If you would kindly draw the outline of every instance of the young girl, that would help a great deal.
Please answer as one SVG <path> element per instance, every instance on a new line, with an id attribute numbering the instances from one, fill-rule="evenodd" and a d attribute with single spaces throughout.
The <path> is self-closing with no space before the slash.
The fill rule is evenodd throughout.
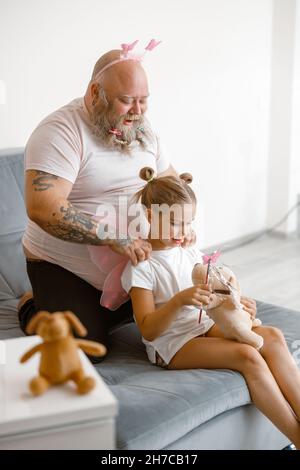
<path id="1" fill-rule="evenodd" d="M 181 248 L 181 243 L 190 230 L 196 204 L 195 195 L 187 183 L 188 179 L 186 174 L 184 180 L 173 177 L 154 178 L 152 168 L 143 168 L 140 177 L 148 182 L 136 196 L 146 208 L 150 225 L 149 240 L 152 246 L 151 258 L 134 266 L 128 263 L 121 277 L 122 286 L 129 294 L 132 301 L 134 316 L 143 338 L 149 359 L 154 364 L 172 370 L 203 368 L 225 368 L 238 371 L 244 376 L 253 402 L 274 424 L 284 434 L 300 449 L 300 372 L 288 349 L 282 332 L 275 327 L 261 326 L 254 328 L 255 332 L 262 336 L 264 340 L 263 347 L 258 351 L 251 346 L 224 338 L 218 327 L 203 311 L 201 321 L 199 325 L 199 308 L 209 304 L 212 295 L 207 284 L 192 285 L 191 272 L 195 264 L 203 262 L 201 254 L 196 248 Z M 174 203 L 194 209 L 170 216 L 169 237 L 163 234 L 164 211 L 158 215 L 155 208 L 163 204 L 171 207 Z M 158 238 L 151 235 L 158 228 Z"/>

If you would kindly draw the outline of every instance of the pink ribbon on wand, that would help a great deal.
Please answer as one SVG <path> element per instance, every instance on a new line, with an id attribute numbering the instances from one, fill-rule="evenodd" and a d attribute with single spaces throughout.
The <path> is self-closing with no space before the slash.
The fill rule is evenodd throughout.
<path id="1" fill-rule="evenodd" d="M 217 260 L 221 254 L 222 253 L 218 250 L 216 250 L 216 251 L 209 255 L 203 255 L 202 260 L 203 258 L 203 263 L 204 265 L 208 264 L 206 276 L 205 283 L 206 284 L 208 283 L 209 273 L 211 263 L 215 264 Z M 198 322 L 200 325 L 202 314 L 202 308 L 200 308 L 199 314 L 199 318 Z"/>

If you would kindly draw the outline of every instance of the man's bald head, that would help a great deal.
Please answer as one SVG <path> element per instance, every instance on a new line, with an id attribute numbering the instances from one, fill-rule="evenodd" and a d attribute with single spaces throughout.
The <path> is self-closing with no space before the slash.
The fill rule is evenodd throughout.
<path id="1" fill-rule="evenodd" d="M 110 63 L 121 58 L 120 57 L 122 51 L 120 50 L 111 50 L 106 53 L 99 58 L 96 63 L 94 67 L 92 75 L 91 80 L 94 80 L 98 73 L 105 67 Z"/>
<path id="2" fill-rule="evenodd" d="M 136 60 L 126 59 L 114 64 L 107 68 L 104 72 L 99 75 L 99 72 L 109 65 L 117 60 L 119 60 L 123 51 L 119 50 L 111 50 L 100 57 L 96 63 L 93 70 L 91 81 L 97 80 L 102 84 L 105 78 L 107 78 L 106 82 L 127 80 L 132 76 L 138 75 L 142 79 L 147 82 L 146 74 L 140 62 Z"/>

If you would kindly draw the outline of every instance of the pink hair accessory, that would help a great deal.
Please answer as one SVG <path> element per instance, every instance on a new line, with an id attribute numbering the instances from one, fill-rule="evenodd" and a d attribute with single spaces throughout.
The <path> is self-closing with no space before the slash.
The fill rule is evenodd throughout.
<path id="1" fill-rule="evenodd" d="M 155 39 L 151 39 L 151 40 L 148 44 L 145 49 L 147 51 L 151 51 L 161 43 L 161 41 L 156 41 Z"/>
<path id="2" fill-rule="evenodd" d="M 117 136 L 122 136 L 122 132 L 119 130 L 115 128 L 112 128 L 111 130 L 110 128 L 108 132 Z"/>
<path id="3" fill-rule="evenodd" d="M 157 41 L 152 38 L 145 48 L 145 51 L 141 54 L 136 54 L 132 52 L 139 40 L 135 40 L 132 44 L 122 43 L 121 46 L 122 51 L 119 59 L 114 60 L 106 65 L 95 75 L 94 80 L 97 80 L 105 70 L 116 64 L 126 60 L 142 61 L 147 51 L 151 51 L 161 43 L 161 41 Z"/>
<path id="4" fill-rule="evenodd" d="M 133 43 L 129 44 L 124 44 L 126 43 L 121 44 L 121 47 L 123 51 L 123 58 L 126 58 L 128 54 L 136 45 L 139 41 L 140 40 L 135 40 Z"/>

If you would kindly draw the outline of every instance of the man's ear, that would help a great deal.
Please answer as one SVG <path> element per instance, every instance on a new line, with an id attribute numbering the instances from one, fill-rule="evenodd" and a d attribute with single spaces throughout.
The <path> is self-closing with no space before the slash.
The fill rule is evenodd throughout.
<path id="1" fill-rule="evenodd" d="M 27 334 L 31 334 L 35 333 L 38 326 L 40 322 L 45 320 L 49 318 L 51 315 L 49 312 L 45 311 L 39 311 L 29 322 L 26 328 L 26 332 Z"/>
<path id="2" fill-rule="evenodd" d="M 94 100 L 95 97 L 96 101 L 99 97 L 99 84 L 95 82 L 93 84 L 92 82 L 91 89 L 91 95 Z"/>

